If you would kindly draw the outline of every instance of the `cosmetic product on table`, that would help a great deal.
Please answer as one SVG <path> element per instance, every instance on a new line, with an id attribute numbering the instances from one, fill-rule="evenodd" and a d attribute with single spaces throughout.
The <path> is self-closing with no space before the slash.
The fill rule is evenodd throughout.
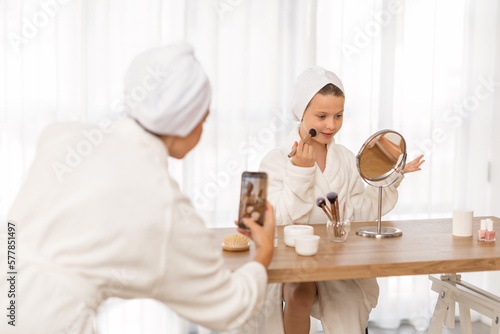
<path id="1" fill-rule="evenodd" d="M 326 196 L 331 205 L 331 210 L 334 222 L 335 221 L 339 221 L 340 219 L 339 213 L 338 210 L 338 200 L 337 202 L 338 197 L 337 193 L 333 192 L 329 192 Z"/>
<path id="2" fill-rule="evenodd" d="M 342 221 L 346 220 L 345 219 L 346 204 L 346 201 L 344 201 L 343 208 L 342 217 Z"/>
<path id="3" fill-rule="evenodd" d="M 329 221 L 328 220 L 326 230 L 327 228 L 328 239 L 332 242 L 342 242 L 346 241 L 347 238 L 350 231 L 350 222 L 348 219 L 344 219 L 344 220 L 336 222 Z"/>
<path id="4" fill-rule="evenodd" d="M 322 209 L 327 216 L 329 220 L 334 220 L 333 216 L 333 212 L 327 207 L 325 198 L 319 197 L 316 200 L 316 205 Z"/>
<path id="5" fill-rule="evenodd" d="M 453 236 L 464 237 L 471 237 L 473 233 L 472 234 L 473 226 L 473 210 L 453 210 L 452 232 Z"/>
<path id="6" fill-rule="evenodd" d="M 327 232 L 329 240 L 333 242 L 343 242 L 347 239 L 350 228 L 350 221 L 344 218 L 345 216 L 345 201 L 344 206 L 343 218 L 341 219 L 339 208 L 339 201 L 337 193 L 333 192 L 329 192 L 326 196 L 330 204 L 330 207 L 326 206 L 324 198 L 321 197 L 317 198 L 316 202 L 317 206 L 321 207 L 327 216 L 328 219 L 326 225 Z"/>
<path id="7" fill-rule="evenodd" d="M 285 245 L 291 247 L 295 247 L 295 239 L 293 239 L 297 236 L 308 235 L 312 235 L 314 234 L 314 230 L 313 226 L 307 225 L 287 225 L 284 229 L 284 241 Z"/>
<path id="8" fill-rule="evenodd" d="M 347 240 L 348 234 L 350 230 L 350 220 L 346 219 L 335 223 L 330 221 L 327 222 L 327 229 L 328 239 L 333 242 L 343 242 Z"/>
<path id="9" fill-rule="evenodd" d="M 319 244 L 320 236 L 316 235 L 298 235 L 294 237 L 295 246 L 295 250 L 297 254 L 304 256 L 311 256 L 316 254 L 319 248 Z"/>
<path id="10" fill-rule="evenodd" d="M 488 242 L 492 242 L 496 240 L 496 233 L 494 230 L 493 224 L 493 220 L 489 219 L 488 218 L 486 222 L 487 228 L 485 236 L 485 241 Z"/>
<path id="11" fill-rule="evenodd" d="M 484 219 L 483 218 L 480 222 L 480 228 L 477 232 L 477 237 L 478 241 L 485 241 L 486 231 L 486 220 Z"/>

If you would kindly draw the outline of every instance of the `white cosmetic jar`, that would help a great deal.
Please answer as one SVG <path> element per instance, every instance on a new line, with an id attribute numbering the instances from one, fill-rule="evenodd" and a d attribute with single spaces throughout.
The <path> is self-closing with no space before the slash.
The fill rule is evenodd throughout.
<path id="1" fill-rule="evenodd" d="M 284 229 L 284 239 L 285 245 L 290 246 L 288 247 L 293 247 L 295 246 L 295 242 L 294 238 L 295 236 L 304 235 L 313 235 L 314 233 L 314 229 L 312 226 L 308 225 L 287 225 Z"/>
<path id="2" fill-rule="evenodd" d="M 299 235 L 301 236 L 296 236 L 294 237 L 295 241 L 295 250 L 297 254 L 304 256 L 311 256 L 316 254 L 318 250 L 320 237 L 317 235 Z"/>

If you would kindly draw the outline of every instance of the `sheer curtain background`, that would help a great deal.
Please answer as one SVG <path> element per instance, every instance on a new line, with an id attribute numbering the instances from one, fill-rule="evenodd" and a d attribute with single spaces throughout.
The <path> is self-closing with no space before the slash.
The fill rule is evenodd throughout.
<path id="1" fill-rule="evenodd" d="M 37 135 L 46 124 L 57 121 L 103 122 L 123 117 L 127 101 L 123 95 L 123 76 L 132 58 L 143 50 L 185 39 L 193 44 L 197 55 L 210 77 L 214 92 L 210 113 L 201 142 L 183 161 L 170 161 L 170 170 L 209 226 L 231 226 L 237 214 L 240 177 L 242 170 L 257 170 L 261 159 L 271 148 L 280 144 L 294 124 L 288 117 L 292 83 L 304 68 L 320 64 L 342 77 L 346 91 L 345 124 L 335 140 L 355 152 L 372 132 L 390 127 L 406 136 L 410 160 L 423 152 L 426 161 L 421 172 L 408 175 L 401 186 L 398 206 L 384 219 L 404 219 L 450 217 L 454 208 L 473 208 L 475 215 L 500 215 L 500 135 L 498 129 L 500 125 L 500 2 L 493 0 L 329 1 L 325 0 L 287 1 L 214 0 L 210 1 L 178 0 L 164 1 L 72 0 L 3 0 L 0 4 L 0 214 L 2 225 L 35 153 Z M 426 327 L 436 299 L 426 276 L 379 278 L 381 289 L 379 304 L 370 319 L 382 327 L 397 327 L 402 319 L 408 319 L 421 329 Z M 196 331 L 195 327 L 180 319 L 160 303 L 150 300 L 123 301 L 112 298 L 103 307 L 98 320 L 99 333 L 186 333 Z M 500 273 L 464 274 L 467 280 L 498 294 Z"/>

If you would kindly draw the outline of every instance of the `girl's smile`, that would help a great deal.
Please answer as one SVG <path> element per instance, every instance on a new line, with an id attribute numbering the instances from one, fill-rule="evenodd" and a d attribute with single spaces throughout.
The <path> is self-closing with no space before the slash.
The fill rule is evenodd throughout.
<path id="1" fill-rule="evenodd" d="M 319 133 L 325 137 L 325 138 L 330 139 L 333 137 L 334 133 L 332 132 L 328 133 L 323 132 Z"/>

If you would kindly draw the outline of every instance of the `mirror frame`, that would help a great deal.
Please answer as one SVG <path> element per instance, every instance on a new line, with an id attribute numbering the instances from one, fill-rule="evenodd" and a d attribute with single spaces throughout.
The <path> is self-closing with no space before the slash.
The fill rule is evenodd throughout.
<path id="1" fill-rule="evenodd" d="M 403 136 L 399 133 L 393 130 L 385 129 L 372 134 L 364 143 L 356 156 L 356 165 L 361 179 L 371 186 L 378 187 L 379 189 L 378 202 L 378 219 L 377 226 L 373 226 L 363 227 L 356 230 L 356 234 L 363 237 L 385 238 L 398 237 L 402 235 L 402 231 L 393 227 L 381 227 L 382 207 L 382 190 L 383 188 L 393 184 L 401 176 L 406 165 L 407 149 L 406 142 Z M 381 135 L 387 133 L 392 133 L 396 134 L 401 138 L 403 146 L 402 153 L 392 168 L 387 172 L 378 176 L 370 178 L 365 177 L 361 170 L 360 161 L 363 152 L 372 140 Z M 384 180 L 394 175 L 394 179 L 384 184 L 379 183 Z"/>
<path id="2" fill-rule="evenodd" d="M 369 137 L 364 143 L 356 156 L 356 164 L 360 177 L 367 183 L 372 186 L 379 187 L 379 185 L 374 182 L 379 182 L 384 180 L 391 176 L 395 171 L 398 175 L 395 179 L 390 182 L 386 184 L 382 185 L 382 187 L 388 186 L 394 183 L 400 176 L 405 167 L 406 163 L 407 152 L 406 147 L 406 142 L 403 136 L 399 133 L 393 130 L 388 129 L 384 129 L 376 132 Z M 404 146 L 402 153 L 393 167 L 387 172 L 379 176 L 371 178 L 366 178 L 361 170 L 360 161 L 361 156 L 363 152 L 370 142 L 377 137 L 381 135 L 387 133 L 393 133 L 398 135 L 401 139 Z M 401 171 L 397 172 L 398 167 Z"/>

